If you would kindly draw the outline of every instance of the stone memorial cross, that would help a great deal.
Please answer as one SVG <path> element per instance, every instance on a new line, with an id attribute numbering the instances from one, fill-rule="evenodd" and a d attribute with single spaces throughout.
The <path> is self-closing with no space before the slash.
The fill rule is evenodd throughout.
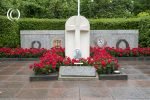
<path id="1" fill-rule="evenodd" d="M 76 16 L 75 21 L 75 23 L 71 23 L 70 25 L 67 25 L 67 31 L 74 31 L 75 33 L 75 48 L 79 50 L 80 50 L 80 39 L 81 31 L 87 31 L 88 33 L 89 29 L 88 27 L 90 27 L 86 24 L 84 25 L 79 22 L 83 21 L 81 20 L 81 16 Z"/>
<path id="2" fill-rule="evenodd" d="M 74 55 L 74 51 L 76 53 L 76 50 L 81 53 L 80 57 L 85 58 L 89 57 L 90 41 L 90 26 L 89 22 L 85 17 L 81 16 L 80 15 L 80 0 L 78 0 L 78 16 L 73 16 L 69 18 L 66 22 L 65 27 L 65 52 L 66 56 L 70 57 L 71 58 L 75 58 L 76 54 Z M 94 0 L 90 0 L 92 1 Z M 78 57 L 77 58 L 78 60 Z"/>
<path id="3" fill-rule="evenodd" d="M 89 22 L 85 17 L 81 16 L 73 16 L 67 20 L 65 28 L 65 48 L 66 52 L 65 50 L 66 56 L 67 56 L 71 58 L 74 58 L 73 53 L 77 50 L 79 50 L 80 51 L 83 58 L 85 58 L 89 57 L 89 54 L 90 42 L 89 38 L 90 40 L 90 27 Z"/>

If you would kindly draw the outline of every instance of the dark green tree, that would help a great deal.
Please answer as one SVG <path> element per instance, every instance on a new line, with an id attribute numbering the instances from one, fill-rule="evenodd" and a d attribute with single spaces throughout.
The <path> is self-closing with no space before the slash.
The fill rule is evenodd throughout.
<path id="1" fill-rule="evenodd" d="M 134 10 L 133 11 L 135 14 L 136 15 L 141 12 L 146 12 L 150 13 L 150 0 L 134 0 Z"/>
<path id="2" fill-rule="evenodd" d="M 6 16 L 6 14 L 9 8 L 18 8 L 21 12 L 21 17 L 25 17 L 42 18 L 67 18 L 74 15 L 77 15 L 77 0 L 1 0 L 0 3 L 0 15 L 2 15 Z M 91 2 L 91 0 L 81 0 L 81 15 L 82 15 L 88 18 L 118 18 L 118 17 L 122 18 L 131 17 L 141 12 L 150 12 L 150 1 L 148 0 L 94 0 L 94 2 Z"/>

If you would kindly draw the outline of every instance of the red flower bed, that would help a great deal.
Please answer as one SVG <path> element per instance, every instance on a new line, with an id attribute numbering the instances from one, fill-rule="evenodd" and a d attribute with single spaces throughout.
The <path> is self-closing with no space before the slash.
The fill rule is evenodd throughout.
<path id="1" fill-rule="evenodd" d="M 118 69 L 119 65 L 118 66 L 118 61 L 113 57 L 131 57 L 146 56 L 150 56 L 150 48 L 139 48 L 129 49 L 131 48 L 123 49 L 117 49 L 108 47 L 104 49 L 93 47 L 95 48 L 90 48 L 90 57 L 85 59 L 83 58 L 76 60 L 78 59 L 70 59 L 69 57 L 65 57 L 65 49 L 60 47 L 61 48 L 51 48 L 50 50 L 42 49 L 31 49 L 13 48 L 0 48 L 0 58 L 27 58 L 40 57 L 40 62 L 35 63 L 29 67 L 36 73 L 34 74 L 49 74 L 49 73 L 58 71 L 60 66 L 74 66 L 74 63 L 77 62 L 82 62 L 84 66 L 94 66 L 99 74 L 104 74 L 113 73 L 114 70 Z"/>
<path id="2" fill-rule="evenodd" d="M 0 57 L 3 58 L 24 58 L 39 57 L 41 56 L 48 50 L 44 49 L 30 49 L 16 48 L 0 48 Z"/>
<path id="3" fill-rule="evenodd" d="M 109 52 L 112 56 L 119 57 L 133 57 L 146 56 L 150 56 L 150 48 L 137 48 L 129 49 L 131 48 L 123 49 L 117 49 L 108 47 L 106 48 L 105 48 L 107 52 Z"/>
<path id="4" fill-rule="evenodd" d="M 30 49 L 14 48 L 0 48 L 0 58 L 27 58 L 36 57 L 40 57 L 48 50 L 44 49 Z M 133 57 L 146 56 L 150 56 L 150 48 L 137 48 L 129 49 L 131 48 L 123 49 L 118 49 L 107 47 L 104 49 L 111 55 L 115 57 Z M 57 53 L 59 55 L 64 57 L 65 56 L 64 49 L 64 48 L 59 49 L 53 48 L 52 47 L 51 52 Z M 100 52 L 98 51 L 94 51 L 97 49 L 91 48 L 91 53 L 90 51 L 91 58 L 95 52 L 96 55 L 96 52 Z"/>
<path id="5" fill-rule="evenodd" d="M 36 73 L 34 74 L 49 74 L 49 73 L 58 71 L 60 66 L 74 66 L 74 63 L 77 62 L 82 62 L 83 64 L 83 66 L 93 66 L 98 70 L 96 71 L 100 74 L 105 73 L 105 74 L 109 74 L 113 73 L 114 70 L 118 69 L 119 66 L 118 63 L 117 59 L 116 59 L 106 52 L 106 50 L 98 48 L 91 48 L 92 56 L 86 59 L 82 58 L 77 60 L 78 59 L 71 59 L 68 57 L 64 57 L 64 49 L 62 48 L 52 48 L 52 49 L 48 51 L 40 58 L 40 62 L 34 64 L 29 67 Z"/>

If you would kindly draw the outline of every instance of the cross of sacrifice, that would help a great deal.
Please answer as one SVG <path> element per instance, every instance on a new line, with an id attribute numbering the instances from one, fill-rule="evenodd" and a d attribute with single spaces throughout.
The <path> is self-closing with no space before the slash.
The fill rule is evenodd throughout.
<path id="1" fill-rule="evenodd" d="M 80 32 L 83 31 L 89 31 L 88 27 L 89 26 L 84 24 L 83 26 L 81 22 L 82 22 L 80 14 L 80 0 L 78 0 L 78 16 L 77 16 L 74 24 L 68 26 L 68 31 L 75 31 L 75 48 L 79 50 L 80 50 Z M 90 1 L 93 2 L 93 0 Z"/>
<path id="2" fill-rule="evenodd" d="M 75 21 L 76 22 L 72 24 L 67 26 L 67 28 L 68 26 L 67 31 L 75 31 L 75 48 L 79 50 L 80 50 L 80 32 L 83 31 L 89 31 L 88 26 L 89 25 L 82 25 L 81 22 L 81 16 L 77 16 Z"/>
<path id="3" fill-rule="evenodd" d="M 90 43 L 89 37 L 90 37 L 89 32 L 90 31 L 90 25 L 88 19 L 85 18 L 85 17 L 80 15 L 80 0 L 78 0 L 78 15 L 77 16 L 73 16 L 71 17 L 66 21 L 66 24 L 65 24 L 65 31 L 66 31 L 66 35 L 65 35 L 65 47 L 66 49 L 65 49 L 66 51 L 65 52 L 66 52 L 66 56 L 70 57 L 70 58 L 75 58 L 74 56 L 75 56 L 77 53 L 75 54 L 75 52 L 77 52 L 77 51 L 81 53 L 81 58 L 86 58 L 86 57 L 89 57 L 89 43 Z M 69 40 L 71 43 L 68 43 Z M 73 54 L 75 54 L 73 57 Z M 73 35 L 72 33 L 74 33 Z M 93 1 L 93 0 L 92 0 Z M 71 34 L 72 34 L 72 35 Z M 82 43 L 81 43 L 82 42 Z"/>

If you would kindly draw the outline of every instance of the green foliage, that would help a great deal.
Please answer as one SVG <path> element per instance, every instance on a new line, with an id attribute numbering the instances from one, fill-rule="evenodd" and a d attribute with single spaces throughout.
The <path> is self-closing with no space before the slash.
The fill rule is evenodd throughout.
<path id="1" fill-rule="evenodd" d="M 132 0 L 134 1 L 133 4 L 134 2 L 134 7 L 133 11 L 135 15 L 139 14 L 141 12 L 148 12 L 149 9 L 150 11 L 150 1 L 148 0 Z"/>
<path id="2" fill-rule="evenodd" d="M 4 17 L 0 17 L 0 47 L 4 46 L 11 47 L 16 47 L 20 45 L 20 40 L 18 28 L 19 26 L 19 30 L 64 30 L 65 28 L 65 24 L 66 20 L 64 19 L 58 20 L 60 19 L 37 19 L 33 18 L 27 19 L 29 18 L 23 19 L 21 19 L 17 22 L 12 22 L 7 19 Z M 138 18 L 122 18 L 104 19 L 90 19 L 91 30 L 101 30 L 126 29 L 139 29 L 140 36 L 139 37 L 139 44 L 144 47 L 150 47 L 150 17 L 143 17 L 145 18 L 140 17 Z"/>
<path id="3" fill-rule="evenodd" d="M 141 46 L 146 47 L 150 47 L 150 18 L 149 17 L 145 17 L 147 18 L 141 20 L 139 24 L 140 38 L 140 40 L 139 41 Z"/>
<path id="4" fill-rule="evenodd" d="M 149 16 L 150 14 L 146 12 L 141 12 L 136 16 L 140 17 Z"/>
<path id="5" fill-rule="evenodd" d="M 74 15 L 77 15 L 77 0 L 1 0 L 0 5 L 0 15 L 6 15 L 7 10 L 10 8 L 18 8 L 21 12 L 21 17 L 24 18 L 24 17 L 29 18 L 51 18 L 67 18 Z M 149 0 L 94 0 L 94 2 L 91 2 L 91 0 L 81 0 L 81 15 L 83 15 L 87 17 L 88 18 L 127 18 L 136 15 L 141 12 L 145 12 L 150 9 L 150 5 Z"/>
<path id="6" fill-rule="evenodd" d="M 61 19 L 63 20 L 55 19 L 33 19 L 29 18 L 31 19 L 21 19 L 19 22 L 19 26 L 20 30 L 63 30 L 65 28 L 65 24 L 66 20 Z"/>
<path id="7" fill-rule="evenodd" d="M 0 16 L 0 20 L 1 18 L 0 23 L 0 28 L 1 26 L 0 30 L 0 34 L 7 34 L 5 33 L 10 34 L 16 32 L 16 31 L 18 27 L 16 22 L 13 22 L 7 19 L 6 17 Z"/>
<path id="8" fill-rule="evenodd" d="M 116 18 L 120 17 L 122 18 L 131 17 L 132 15 L 131 13 L 133 9 L 133 2 L 132 4 L 131 0 L 94 0 L 94 2 L 92 2 L 89 0 L 83 0 L 81 7 L 82 8 L 81 10 L 81 14 L 85 15 L 83 16 L 88 16 L 88 18 Z"/>
<path id="9" fill-rule="evenodd" d="M 113 18 L 115 19 L 96 19 L 90 20 L 91 29 L 94 30 L 102 30 L 106 29 L 104 30 L 110 29 L 108 30 L 113 29 L 111 30 L 116 29 L 138 29 L 139 31 L 139 45 L 142 47 L 150 47 L 150 17 L 146 17 L 142 18 L 142 17 L 140 18 L 130 18 L 126 19 L 122 18 L 117 19 Z"/>
<path id="10" fill-rule="evenodd" d="M 118 70 L 115 65 L 114 62 L 111 62 L 109 65 L 108 62 L 104 68 L 102 65 L 98 65 L 97 73 L 100 75 L 101 74 L 113 74 L 115 70 Z"/>
<path id="11" fill-rule="evenodd" d="M 101 30 L 106 29 L 106 30 L 109 29 L 138 29 L 138 25 L 139 25 L 140 18 L 129 18 L 131 19 L 119 18 L 120 19 L 113 18 L 115 19 L 94 19 L 90 20 L 91 28 L 92 29 L 98 30 L 103 29 Z"/>
<path id="12" fill-rule="evenodd" d="M 7 47 L 15 47 L 19 45 L 19 33 L 18 35 L 19 31 L 19 30 L 17 22 L 13 22 L 8 20 L 7 18 L 0 16 L 0 47 L 6 46 Z"/>
<path id="13" fill-rule="evenodd" d="M 0 47 L 9 47 L 14 48 L 15 47 L 19 47 L 20 43 L 20 38 L 17 32 L 16 33 L 6 34 L 4 34 L 0 35 Z"/>
<path id="14" fill-rule="evenodd" d="M 51 73 L 57 72 L 57 70 L 51 68 L 53 67 L 51 65 L 47 66 L 49 65 L 46 66 L 42 68 L 34 68 L 33 70 L 35 75 L 47 75 Z"/>

